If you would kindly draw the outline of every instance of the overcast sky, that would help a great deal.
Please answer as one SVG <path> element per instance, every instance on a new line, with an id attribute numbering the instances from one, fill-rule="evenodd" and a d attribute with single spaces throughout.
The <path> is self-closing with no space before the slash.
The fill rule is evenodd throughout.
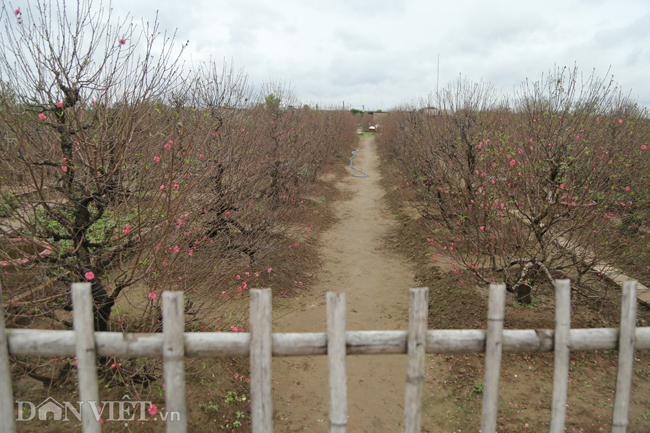
<path id="1" fill-rule="evenodd" d="M 386 109 L 424 97 L 436 89 L 438 53 L 440 57 L 440 87 L 461 75 L 475 81 L 482 79 L 495 85 L 500 91 L 509 92 L 527 78 L 538 79 L 555 66 L 578 66 L 581 71 L 604 76 L 608 70 L 625 91 L 631 91 L 640 104 L 650 107 L 650 1 L 646 0 L 547 0 L 543 1 L 513 0 L 436 1 L 356 0 L 309 1 L 289 0 L 264 1 L 258 0 L 223 1 L 219 0 L 113 0 L 114 13 L 123 16 L 130 12 L 135 19 L 152 20 L 158 10 L 162 29 L 178 30 L 178 41 L 190 40 L 186 59 L 223 61 L 233 59 L 237 68 L 243 67 L 253 83 L 258 84 L 272 80 L 290 82 L 300 101 L 325 106 L 345 103 L 347 108 Z"/>

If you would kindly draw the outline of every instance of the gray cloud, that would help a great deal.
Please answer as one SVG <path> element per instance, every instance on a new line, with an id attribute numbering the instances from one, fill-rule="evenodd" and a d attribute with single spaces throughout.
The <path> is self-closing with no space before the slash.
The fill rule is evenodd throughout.
<path id="1" fill-rule="evenodd" d="M 650 107 L 650 86 L 646 78 L 650 69 L 650 36 L 646 28 L 650 19 L 650 3 L 643 0 L 567 0 L 550 0 L 543 3 L 474 0 L 461 2 L 335 0 L 315 2 L 292 0 L 271 3 L 258 0 L 233 2 L 206 0 L 181 3 L 164 0 L 142 0 L 138 1 L 114 0 L 113 6 L 117 14 L 152 20 L 157 9 L 162 28 L 172 31 L 178 28 L 178 41 L 191 40 L 186 57 L 195 61 L 233 59 L 238 67 L 243 66 L 253 82 L 259 84 L 273 79 L 291 82 L 299 99 L 322 105 L 347 103 L 368 108 L 386 108 L 422 97 L 435 90 L 437 74 L 437 58 L 440 53 L 440 84 L 444 84 L 461 74 L 472 80 L 483 79 L 507 93 L 527 78 L 536 79 L 555 66 L 577 66 L 586 73 L 605 74 L 609 68 L 623 89 L 637 95 L 640 102 Z"/>

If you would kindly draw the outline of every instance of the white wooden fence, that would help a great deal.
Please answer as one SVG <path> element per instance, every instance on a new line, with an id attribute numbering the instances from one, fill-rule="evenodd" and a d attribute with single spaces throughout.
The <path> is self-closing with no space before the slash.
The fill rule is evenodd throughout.
<path id="1" fill-rule="evenodd" d="M 555 351 L 554 382 L 550 431 L 554 433 L 564 432 L 570 351 L 619 350 L 619 358 L 612 426 L 612 433 L 625 432 L 627 427 L 634 349 L 650 349 L 650 327 L 636 328 L 636 281 L 624 283 L 620 329 L 570 329 L 570 280 L 557 280 L 556 285 L 556 330 L 503 330 L 505 285 L 490 285 L 487 330 L 427 330 L 428 304 L 428 288 L 410 289 L 409 331 L 345 331 L 345 293 L 327 293 L 327 333 L 271 333 L 271 289 L 250 290 L 250 333 L 184 333 L 183 294 L 179 292 L 163 292 L 163 332 L 158 334 L 131 334 L 108 332 L 93 332 L 92 301 L 89 283 L 73 284 L 74 331 L 4 329 L 4 314 L 0 314 L 0 432 L 15 433 L 14 410 L 8 355 L 48 356 L 77 356 L 80 402 L 99 402 L 96 363 L 96 356 L 127 357 L 162 357 L 164 361 L 166 411 L 181 413 L 180 421 L 166 423 L 167 432 L 186 433 L 184 358 L 189 357 L 250 356 L 251 396 L 253 433 L 272 433 L 271 356 L 328 355 L 330 393 L 329 432 L 346 432 L 347 423 L 346 354 L 385 354 L 408 353 L 404 418 L 404 433 L 421 432 L 422 392 L 424 381 L 425 353 L 455 353 L 486 352 L 481 432 L 494 432 L 496 428 L 501 356 L 502 352 L 542 352 Z M 100 432 L 100 423 L 92 414 L 90 404 L 81 406 L 83 432 Z"/>

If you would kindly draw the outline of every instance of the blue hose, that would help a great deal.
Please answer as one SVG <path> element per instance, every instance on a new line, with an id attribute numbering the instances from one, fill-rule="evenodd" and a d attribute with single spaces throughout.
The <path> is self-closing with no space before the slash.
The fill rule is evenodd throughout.
<path id="1" fill-rule="evenodd" d="M 353 152 L 352 150 L 352 156 L 350 159 L 350 168 L 354 170 L 352 174 L 350 174 L 354 177 L 360 177 L 358 178 L 368 177 L 368 175 L 360 170 L 359 170 L 352 165 L 352 161 L 355 157 L 356 156 L 356 152 L 358 152 L 358 149 L 355 148 Z M 356 172 L 362 173 L 363 175 L 364 176 L 359 175 L 355 175 Z"/>

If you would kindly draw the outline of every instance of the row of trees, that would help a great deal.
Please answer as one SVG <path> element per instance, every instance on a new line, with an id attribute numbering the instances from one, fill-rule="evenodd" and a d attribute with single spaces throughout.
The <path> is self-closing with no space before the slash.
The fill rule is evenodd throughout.
<path id="1" fill-rule="evenodd" d="M 422 103 L 422 107 L 438 107 L 436 111 L 406 107 L 383 124 L 382 141 L 397 161 L 415 197 L 416 206 L 426 221 L 434 239 L 467 271 L 484 283 L 502 280 L 510 291 L 520 293 L 535 282 L 566 276 L 572 278 L 572 285 L 588 296 L 601 296 L 590 283 L 633 252 L 620 247 L 629 230 L 646 224 L 650 205 L 648 169 L 650 138 L 650 123 L 645 112 L 627 95 L 622 94 L 610 79 L 581 78 L 577 70 L 557 69 L 536 82 L 524 82 L 511 101 L 501 99 L 490 85 L 457 80 L 437 95 Z"/>
<path id="2" fill-rule="evenodd" d="M 185 45 L 174 44 L 174 37 L 159 33 L 158 23 L 137 25 L 130 21 L 116 21 L 105 7 L 81 0 L 75 4 L 37 2 L 27 11 L 2 9 L 3 31 L 0 35 L 0 177 L 0 261 L 4 266 L 0 281 L 12 321 L 29 325 L 34 316 L 57 318 L 57 310 L 69 306 L 69 284 L 80 281 L 92 282 L 96 330 L 110 330 L 110 313 L 119 296 L 142 308 L 137 323 L 142 332 L 159 330 L 159 294 L 165 290 L 183 290 L 196 300 L 224 302 L 235 288 L 227 279 L 232 268 L 252 263 L 290 237 L 305 207 L 313 184 L 341 147 L 356 140 L 355 127 L 350 113 L 301 109 L 290 89 L 278 83 L 253 88 L 242 71 L 212 62 L 186 69 L 180 59 Z"/>

